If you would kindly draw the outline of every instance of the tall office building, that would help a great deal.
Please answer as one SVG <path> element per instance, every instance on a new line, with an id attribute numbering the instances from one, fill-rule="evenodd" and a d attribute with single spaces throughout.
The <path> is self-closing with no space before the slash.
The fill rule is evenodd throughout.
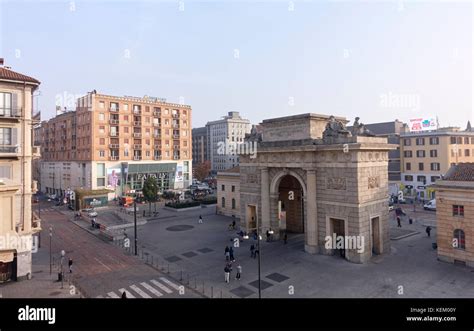
<path id="1" fill-rule="evenodd" d="M 40 170 L 41 186 L 43 191 L 65 196 L 69 189 L 79 188 L 92 189 L 110 189 L 109 198 L 140 190 L 147 176 L 156 177 L 161 190 L 187 188 L 192 180 L 192 157 L 191 106 L 169 103 L 163 99 L 148 97 L 113 96 L 97 93 L 95 90 L 77 100 L 76 110 L 63 112 L 50 120 L 42 123 L 42 145 L 43 157 Z"/>
<path id="2" fill-rule="evenodd" d="M 197 164 L 202 163 L 209 160 L 208 149 L 208 144 L 207 127 L 196 128 L 192 129 L 192 146 L 193 164 Z"/>
<path id="3" fill-rule="evenodd" d="M 251 124 L 249 120 L 242 118 L 238 112 L 232 111 L 234 112 L 228 112 L 228 115 L 219 120 L 206 123 L 208 143 L 208 152 L 211 163 L 211 169 L 215 174 L 218 171 L 229 169 L 239 165 L 239 158 L 237 153 L 233 153 L 234 146 L 244 142 L 245 135 L 251 131 Z"/>
<path id="4" fill-rule="evenodd" d="M 29 278 L 31 274 L 33 235 L 41 230 L 40 221 L 37 216 L 32 214 L 32 195 L 36 190 L 36 186 L 32 179 L 32 159 L 39 156 L 39 149 L 32 149 L 32 124 L 33 94 L 40 84 L 37 79 L 18 73 L 3 65 L 3 58 L 0 62 L 0 239 L 0 282 Z"/>

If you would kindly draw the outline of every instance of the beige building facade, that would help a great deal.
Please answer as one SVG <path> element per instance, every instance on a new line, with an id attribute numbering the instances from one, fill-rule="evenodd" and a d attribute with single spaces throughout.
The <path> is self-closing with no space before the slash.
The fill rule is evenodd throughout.
<path id="1" fill-rule="evenodd" d="M 246 140 L 258 143 L 256 157 L 240 154 L 240 185 L 241 227 L 251 232 L 257 229 L 262 233 L 273 229 L 276 240 L 284 233 L 305 233 L 305 250 L 310 253 L 333 254 L 339 253 L 347 260 L 357 263 L 364 263 L 370 260 L 373 255 L 390 252 L 388 217 L 388 152 L 397 146 L 387 144 L 386 138 L 357 135 L 353 136 L 345 129 L 347 119 L 315 114 L 304 114 L 293 116 L 264 120 L 261 124 L 261 133 L 252 132 Z M 333 239 L 344 242 L 342 249 Z"/>
<path id="2" fill-rule="evenodd" d="M 223 215 L 233 217 L 240 219 L 240 167 L 238 166 L 227 170 L 221 171 L 217 173 L 217 213 Z"/>
<path id="3" fill-rule="evenodd" d="M 443 261 L 474 267 L 474 225 L 473 221 L 474 217 L 474 163 L 460 163 L 451 167 L 444 179 L 437 182 L 434 186 L 436 191 L 437 245 L 438 258 Z"/>
<path id="4" fill-rule="evenodd" d="M 188 188 L 192 179 L 192 155 L 191 106 L 169 103 L 162 99 L 147 97 L 120 97 L 101 94 L 93 91 L 78 99 L 76 110 L 64 113 L 42 123 L 43 137 L 42 145 L 43 157 L 40 168 L 41 188 L 45 192 L 58 194 L 63 197 L 68 190 L 76 188 L 97 189 L 107 188 L 112 190 L 111 197 L 134 191 L 140 190 L 146 177 L 150 175 L 156 177 L 162 190 Z"/>
<path id="5" fill-rule="evenodd" d="M 39 150 L 32 148 L 32 104 L 33 94 L 41 82 L 33 78 L 13 71 L 6 67 L 0 67 L 0 282 L 11 280 L 19 280 L 31 277 L 31 256 L 34 244 L 33 236 L 41 230 L 40 221 L 37 216 L 32 214 L 32 196 L 36 190 L 36 184 L 32 180 L 32 161 L 34 157 L 38 157 Z"/>
<path id="6" fill-rule="evenodd" d="M 452 165 L 463 162 L 474 162 L 474 132 L 469 130 L 462 131 L 458 128 L 446 128 L 430 132 L 420 133 L 405 133 L 400 135 L 400 147 L 402 184 L 406 187 L 410 195 L 416 195 L 421 199 L 429 200 L 435 198 L 435 191 L 431 186 L 445 174 Z"/>

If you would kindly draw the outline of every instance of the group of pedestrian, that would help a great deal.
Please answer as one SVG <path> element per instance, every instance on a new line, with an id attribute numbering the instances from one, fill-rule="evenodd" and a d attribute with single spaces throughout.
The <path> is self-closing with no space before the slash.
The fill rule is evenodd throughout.
<path id="1" fill-rule="evenodd" d="M 259 255 L 259 250 L 257 249 L 256 248 L 254 244 L 253 244 L 250 246 L 251 258 L 256 258 L 257 256 L 258 253 Z"/>
<path id="2" fill-rule="evenodd" d="M 228 261 L 224 269 L 225 275 L 225 282 L 228 283 L 230 282 L 230 276 L 233 269 L 232 268 L 232 261 Z M 242 269 L 241 265 L 238 265 L 237 268 L 237 272 L 235 278 L 235 280 L 239 280 L 241 279 Z"/>
<path id="3" fill-rule="evenodd" d="M 232 246 L 226 246 L 225 251 L 225 253 L 226 261 L 235 262 L 234 251 Z"/>

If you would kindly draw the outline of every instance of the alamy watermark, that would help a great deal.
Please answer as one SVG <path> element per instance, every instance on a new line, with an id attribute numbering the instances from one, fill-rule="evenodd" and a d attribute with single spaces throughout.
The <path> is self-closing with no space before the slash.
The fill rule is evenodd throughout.
<path id="1" fill-rule="evenodd" d="M 364 253 L 364 242 L 365 244 L 364 236 L 343 236 L 333 233 L 333 236 L 325 236 L 325 249 L 346 249 L 357 250 L 358 253 Z"/>
<path id="2" fill-rule="evenodd" d="M 222 141 L 217 143 L 218 148 L 217 149 L 217 155 L 250 155 L 250 158 L 256 158 L 257 154 L 257 141 L 246 141 L 241 143 L 231 142 L 226 142 Z"/>
<path id="3" fill-rule="evenodd" d="M 385 108 L 404 109 L 410 109 L 414 111 L 420 111 L 420 95 L 415 93 L 408 93 L 402 94 L 398 93 L 388 92 L 389 93 L 384 93 L 380 95 L 380 103 L 381 107 Z"/>
<path id="4" fill-rule="evenodd" d="M 22 236 L 8 233 L 4 235 L 0 235 L 0 250 L 9 250 L 26 251 L 30 251 L 35 254 L 38 250 L 38 236 Z"/>

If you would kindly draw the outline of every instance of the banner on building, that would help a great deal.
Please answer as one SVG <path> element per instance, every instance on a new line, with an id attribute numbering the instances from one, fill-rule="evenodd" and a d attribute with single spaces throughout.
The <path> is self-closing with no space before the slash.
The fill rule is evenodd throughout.
<path id="1" fill-rule="evenodd" d="M 435 117 L 422 117 L 424 118 L 419 117 L 421 118 L 410 119 L 409 122 L 409 128 L 410 132 L 419 132 L 435 130 L 437 129 L 437 121 Z"/>

